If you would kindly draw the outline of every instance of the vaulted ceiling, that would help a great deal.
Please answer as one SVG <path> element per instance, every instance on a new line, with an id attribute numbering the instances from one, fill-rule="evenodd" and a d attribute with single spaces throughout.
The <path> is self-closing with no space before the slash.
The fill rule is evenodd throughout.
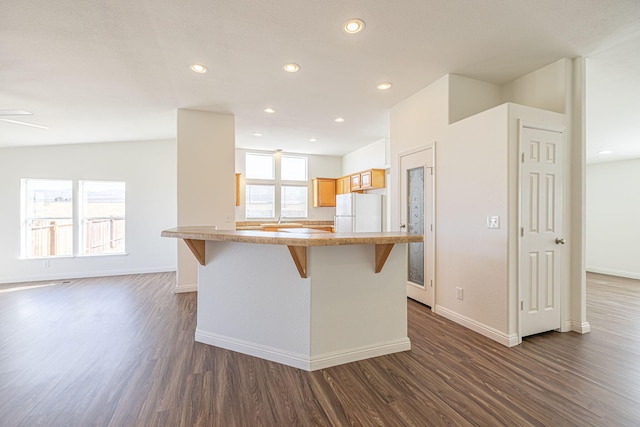
<path id="1" fill-rule="evenodd" d="M 471 2 L 467 0 L 193 0 L 120 0 L 98 1 L 4 0 L 0 20 L 0 110 L 23 109 L 34 113 L 30 116 L 2 117 L 47 126 L 48 130 L 0 121 L 0 147 L 53 144 L 166 139 L 175 138 L 175 110 L 183 107 L 235 115 L 238 147 L 342 155 L 388 135 L 389 108 L 449 72 L 494 83 L 505 83 L 563 57 L 592 56 L 590 79 L 606 84 L 625 74 L 625 83 L 619 85 L 620 96 L 629 96 L 628 84 L 635 82 L 638 89 L 639 60 L 628 61 L 628 48 L 637 50 L 640 33 L 640 2 L 636 0 L 491 0 Z M 349 35 L 341 27 L 349 18 L 361 18 L 367 25 L 361 33 Z M 590 110 L 590 117 L 614 116 L 610 104 Z M 189 67 L 195 63 L 205 64 L 209 72 L 197 75 Z M 296 74 L 283 71 L 285 63 L 298 63 L 301 68 Z M 614 102 L 609 89 L 593 100 Z M 375 87 L 379 82 L 393 82 L 392 88 L 382 92 Z M 594 135 L 612 135 L 602 128 L 596 127 Z M 609 62 L 620 59 L 624 63 L 617 69 Z M 627 107 L 637 108 L 638 95 Z M 273 114 L 264 113 L 266 106 L 277 110 Z"/>

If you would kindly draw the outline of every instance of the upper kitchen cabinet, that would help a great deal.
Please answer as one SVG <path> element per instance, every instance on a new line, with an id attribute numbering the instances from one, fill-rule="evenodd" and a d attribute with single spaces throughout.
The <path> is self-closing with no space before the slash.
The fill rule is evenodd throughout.
<path id="1" fill-rule="evenodd" d="M 336 179 L 332 178 L 313 178 L 313 207 L 336 207 Z"/>
<path id="2" fill-rule="evenodd" d="M 240 178 L 241 174 L 236 172 L 235 177 L 235 206 L 239 206 L 241 205 L 240 194 Z"/>
<path id="3" fill-rule="evenodd" d="M 361 191 L 373 189 L 385 188 L 385 169 L 370 169 L 350 176 L 351 187 L 351 191 Z"/>
<path id="4" fill-rule="evenodd" d="M 345 177 L 338 178 L 336 181 L 336 194 L 347 194 L 351 192 L 351 176 L 343 176 Z"/>

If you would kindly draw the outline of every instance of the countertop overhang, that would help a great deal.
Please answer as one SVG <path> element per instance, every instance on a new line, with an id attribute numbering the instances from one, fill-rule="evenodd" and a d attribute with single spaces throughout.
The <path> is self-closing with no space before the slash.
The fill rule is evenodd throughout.
<path id="1" fill-rule="evenodd" d="M 287 246 L 301 277 L 307 278 L 306 265 L 307 255 L 306 248 L 313 246 L 368 245 L 375 245 L 375 272 L 380 272 L 395 243 L 423 242 L 423 235 L 411 234 L 404 232 L 337 233 L 306 233 L 284 232 L 271 232 L 247 230 L 219 230 L 211 226 L 181 226 L 162 231 L 161 237 L 182 238 L 193 253 L 201 265 L 205 266 L 205 241 L 216 241 L 259 244 L 282 245 Z"/>
<path id="2" fill-rule="evenodd" d="M 218 230 L 210 226 L 182 226 L 162 231 L 161 236 L 186 239 L 201 240 L 280 245 L 293 246 L 327 246 L 373 244 L 389 244 L 415 242 L 423 241 L 423 235 L 411 234 L 404 232 L 381 232 L 359 233 L 318 233 L 270 232 L 250 230 Z"/>

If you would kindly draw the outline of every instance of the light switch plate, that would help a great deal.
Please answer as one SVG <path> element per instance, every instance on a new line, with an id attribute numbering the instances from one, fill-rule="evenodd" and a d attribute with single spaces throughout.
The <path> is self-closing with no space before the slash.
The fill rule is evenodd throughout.
<path id="1" fill-rule="evenodd" d="M 499 216 L 488 216 L 487 219 L 487 227 L 491 229 L 499 229 L 500 227 L 500 220 Z"/>

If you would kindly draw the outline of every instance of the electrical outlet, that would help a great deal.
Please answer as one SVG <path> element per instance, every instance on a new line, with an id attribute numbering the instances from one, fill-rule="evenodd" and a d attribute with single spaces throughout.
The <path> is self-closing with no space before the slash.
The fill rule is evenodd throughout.
<path id="1" fill-rule="evenodd" d="M 45 268 L 49 268 L 50 266 L 50 260 L 44 260 L 43 263 L 43 267 Z"/>
<path id="2" fill-rule="evenodd" d="M 500 220 L 499 216 L 487 216 L 487 227 L 491 229 L 499 229 L 500 227 Z"/>
<path id="3" fill-rule="evenodd" d="M 459 300 L 463 300 L 463 288 L 460 287 L 456 287 L 456 298 Z"/>

